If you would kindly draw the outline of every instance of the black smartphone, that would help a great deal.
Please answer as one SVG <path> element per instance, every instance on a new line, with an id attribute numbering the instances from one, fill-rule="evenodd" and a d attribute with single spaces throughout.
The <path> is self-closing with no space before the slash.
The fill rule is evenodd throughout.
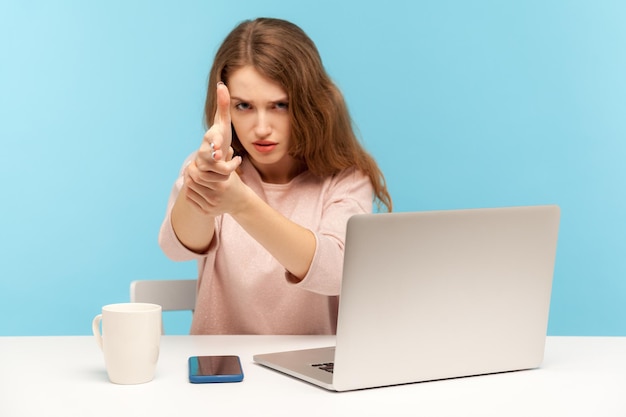
<path id="1" fill-rule="evenodd" d="M 193 356 L 188 359 L 189 371 L 189 381 L 192 383 L 210 383 L 233 382 L 241 382 L 244 376 L 240 360 L 238 356 L 230 355 L 224 356 Z"/>

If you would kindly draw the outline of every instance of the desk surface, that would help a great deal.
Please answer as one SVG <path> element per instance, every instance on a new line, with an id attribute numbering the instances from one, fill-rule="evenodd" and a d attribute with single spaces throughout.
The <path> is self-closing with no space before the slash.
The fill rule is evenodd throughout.
<path id="1" fill-rule="evenodd" d="M 108 383 L 101 352 L 92 337 L 0 337 L 0 416 L 197 416 L 201 415 L 228 416 L 256 415 L 263 416 L 452 416 L 626 416 L 626 338 L 596 337 L 548 337 L 542 368 L 534 370 L 413 384 L 343 393 L 333 393 L 254 364 L 251 357 L 257 353 L 332 345 L 335 338 L 327 336 L 163 336 L 156 377 L 153 381 L 142 385 L 122 386 Z M 189 384 L 187 378 L 186 360 L 189 355 L 234 354 L 240 355 L 246 377 L 242 383 L 220 384 Z"/>

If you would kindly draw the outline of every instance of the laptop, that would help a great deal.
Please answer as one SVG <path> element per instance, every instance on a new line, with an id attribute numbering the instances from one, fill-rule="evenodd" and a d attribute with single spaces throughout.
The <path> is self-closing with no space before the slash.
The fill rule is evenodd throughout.
<path id="1" fill-rule="evenodd" d="M 257 363 L 335 392 L 538 368 L 543 359 L 548 320 L 560 214 L 559 206 L 516 207 L 354 215 L 348 221 L 335 347 L 331 347 L 254 355 Z"/>

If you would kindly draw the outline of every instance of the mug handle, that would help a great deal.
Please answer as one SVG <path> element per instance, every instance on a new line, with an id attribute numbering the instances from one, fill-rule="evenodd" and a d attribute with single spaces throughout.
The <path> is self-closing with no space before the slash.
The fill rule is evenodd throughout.
<path id="1" fill-rule="evenodd" d="M 100 324 L 102 320 L 102 314 L 97 314 L 94 318 L 92 322 L 92 330 L 94 335 L 96 339 L 96 341 L 100 348 L 103 349 L 103 345 L 102 336 L 100 332 Z"/>

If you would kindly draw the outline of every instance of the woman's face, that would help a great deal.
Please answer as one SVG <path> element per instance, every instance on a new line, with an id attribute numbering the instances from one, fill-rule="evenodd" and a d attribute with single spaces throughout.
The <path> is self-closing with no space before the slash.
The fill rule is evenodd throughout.
<path id="1" fill-rule="evenodd" d="M 275 82 L 263 76 L 253 66 L 245 66 L 235 71 L 229 76 L 228 85 L 231 101 L 230 113 L 233 126 L 242 145 L 246 150 L 251 161 L 260 174 L 264 181 L 274 183 L 284 183 L 289 181 L 301 171 L 301 164 L 292 158 L 288 153 L 291 137 L 291 133 L 288 96 L 285 90 Z"/>

